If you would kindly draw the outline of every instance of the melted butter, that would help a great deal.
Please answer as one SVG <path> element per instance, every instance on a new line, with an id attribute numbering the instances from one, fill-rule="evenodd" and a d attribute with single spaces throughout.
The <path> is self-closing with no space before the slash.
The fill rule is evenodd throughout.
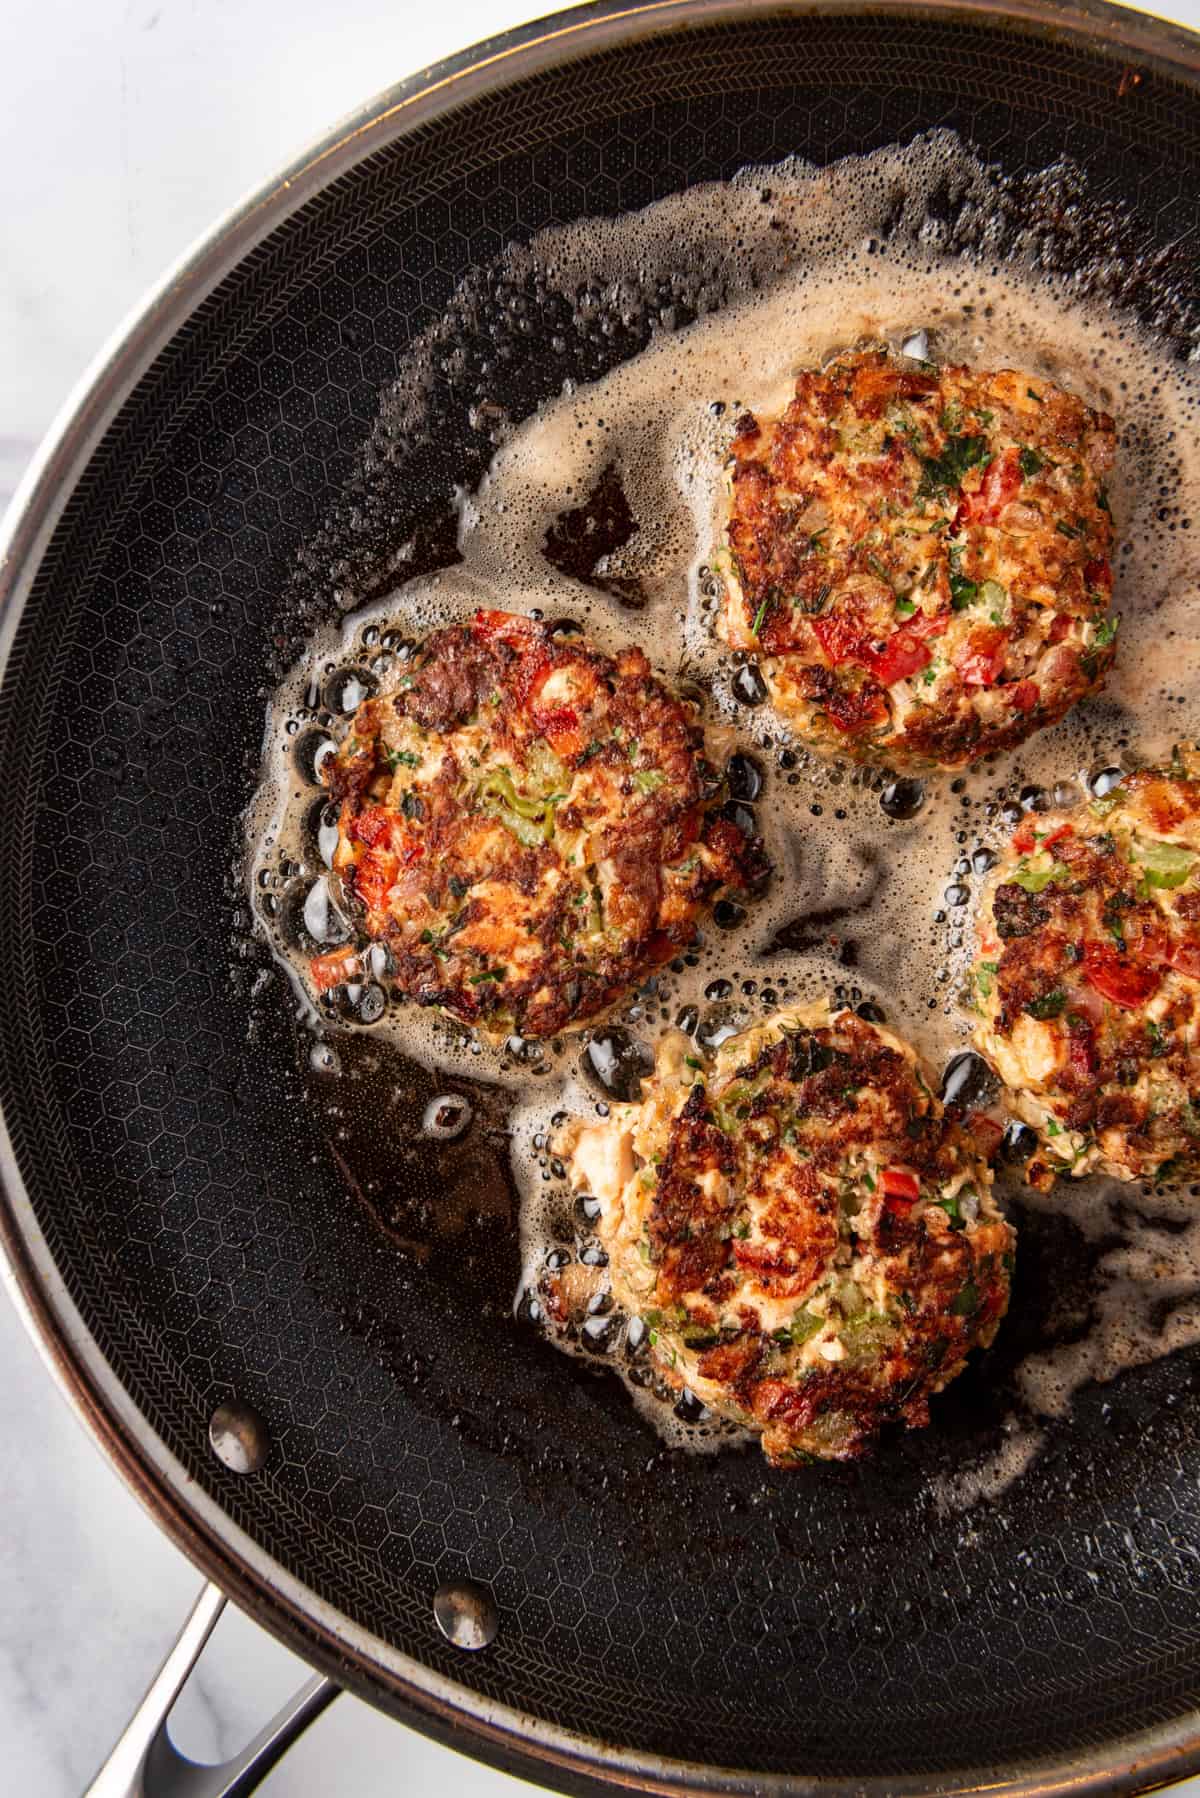
<path id="1" fill-rule="evenodd" d="M 679 331 L 660 331 L 642 352 L 594 384 L 565 391 L 502 441 L 483 483 L 460 503 L 459 566 L 411 583 L 321 633 L 276 695 L 267 718 L 263 786 L 248 816 L 248 875 L 255 897 L 285 888 L 279 861 L 294 863 L 301 885 L 321 871 L 310 822 L 320 790 L 299 777 L 292 736 L 339 668 L 371 666 L 372 646 L 388 628 L 413 638 L 489 605 L 575 619 L 608 652 L 634 641 L 667 676 L 701 684 L 714 728 L 732 731 L 769 771 L 757 814 L 776 875 L 735 930 L 707 927 L 691 963 L 664 973 L 625 1008 L 620 1020 L 650 1041 L 685 1008 L 742 1028 L 766 1011 L 847 990 L 873 1000 L 936 1068 L 966 1043 L 970 1027 L 956 1000 L 971 955 L 970 904 L 982 883 L 964 862 L 1008 835 L 996 804 L 1125 759 L 1155 760 L 1200 717 L 1200 463 L 1197 370 L 1115 305 L 1043 270 L 1035 252 L 988 257 L 989 173 L 945 133 L 818 171 L 790 164 L 676 195 L 639 214 L 546 232 L 508 260 L 539 265 L 559 291 L 594 293 L 598 318 L 634 303 L 646 270 L 670 265 L 671 247 L 685 242 L 710 263 L 724 303 Z M 1117 418 L 1120 450 L 1110 496 L 1120 538 L 1115 605 L 1122 618 L 1118 657 L 1105 694 L 1013 754 L 952 780 L 932 778 L 919 816 L 893 823 L 879 809 L 883 777 L 812 760 L 766 707 L 745 709 L 732 694 L 736 664 L 716 639 L 711 555 L 719 537 L 725 451 L 742 410 L 767 415 L 786 404 L 796 372 L 865 339 L 898 345 L 924 329 L 933 359 L 1024 368 L 1057 381 Z M 1030 1356 L 1018 1372 L 1019 1395 L 1031 1419 L 1063 1415 L 1079 1386 L 1200 1340 L 1200 1232 L 1188 1197 L 1172 1199 L 1185 1223 L 1171 1232 L 1129 1211 L 1126 1189 L 1095 1181 L 1032 1202 L 1066 1211 L 1098 1235 L 1118 1227 L 1122 1243 L 1099 1261 L 1093 1323 L 1084 1341 Z M 413 1062 L 507 1087 L 526 1284 L 542 1269 L 563 1195 L 543 1149 L 555 1111 L 594 1112 L 573 1038 L 523 1056 L 471 1041 L 455 1024 L 412 1006 L 391 1007 L 374 1029 Z M 640 606 L 561 572 L 542 553 L 548 531 L 585 502 L 613 470 L 637 527 L 596 572 L 635 580 Z M 942 1497 L 951 1505 L 994 1491 L 1031 1463 L 1039 1436 L 1036 1421 L 1015 1430 L 999 1459 Z M 976 255 L 948 254 L 931 198 L 949 182 L 979 217 Z M 418 416 L 431 382 L 432 342 L 418 343 L 384 408 L 402 420 Z M 325 1031 L 301 977 L 306 954 L 270 919 L 264 925 L 314 1030 Z M 674 1438 L 702 1442 L 660 1405 L 634 1395 Z M 394 659 L 378 676 L 385 693 L 400 671 Z"/>

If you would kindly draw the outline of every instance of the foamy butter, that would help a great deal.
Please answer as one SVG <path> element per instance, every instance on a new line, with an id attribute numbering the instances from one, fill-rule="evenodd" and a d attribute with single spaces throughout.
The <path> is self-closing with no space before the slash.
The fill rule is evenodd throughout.
<path id="1" fill-rule="evenodd" d="M 948 256 L 929 198 L 950 180 L 986 222 L 992 178 L 950 134 L 816 170 L 790 163 L 671 197 L 639 214 L 546 232 L 508 260 L 539 265 L 558 292 L 593 292 L 614 317 L 680 243 L 690 246 L 730 300 L 682 330 L 659 332 L 642 352 L 594 384 L 566 391 L 503 441 L 479 490 L 461 501 L 460 565 L 409 585 L 321 634 L 277 694 L 267 720 L 264 781 L 248 818 L 248 874 L 256 900 L 274 893 L 277 916 L 264 924 L 313 1028 L 324 1029 L 305 993 L 301 955 L 279 919 L 320 877 L 319 788 L 299 778 L 293 749 L 332 672 L 375 664 L 384 693 L 401 665 L 376 647 L 387 629 L 411 639 L 486 605 L 574 618 L 609 653 L 632 640 L 669 676 L 702 684 L 713 724 L 732 728 L 769 771 L 758 815 L 776 876 L 736 930 L 709 929 L 682 970 L 666 971 L 621 1016 L 648 1041 L 689 1006 L 728 1027 L 839 988 L 876 1001 L 936 1068 L 965 1044 L 970 1029 L 956 999 L 971 952 L 970 913 L 988 851 L 1007 833 L 996 800 L 1082 781 L 1088 771 L 1132 757 L 1151 761 L 1200 720 L 1200 454 L 1196 442 L 1198 374 L 1126 313 L 1017 257 L 994 263 L 982 252 Z M 743 709 L 731 694 L 732 662 L 713 633 L 717 585 L 708 566 L 719 537 L 725 452 L 741 411 L 767 415 L 786 404 L 796 372 L 865 339 L 899 344 L 920 328 L 937 361 L 1024 368 L 1058 381 L 1117 418 L 1121 452 L 1110 495 L 1122 545 L 1116 573 L 1121 647 L 1106 693 L 1018 751 L 956 779 L 932 778 L 918 817 L 893 823 L 879 809 L 880 776 L 812 760 L 768 708 Z M 1200 1224 L 1171 1233 L 1121 1212 L 1122 1245 L 1099 1263 L 1095 1322 L 1084 1342 L 1029 1359 L 1020 1372 L 1021 1393 L 1032 1415 L 1061 1415 L 1075 1388 L 1200 1339 Z M 410 1006 L 388 1009 L 374 1027 L 410 1059 L 508 1087 L 526 1282 L 542 1268 L 563 1199 L 544 1148 L 554 1112 L 593 1109 L 597 1096 L 580 1081 L 575 1042 L 519 1053 L 479 1044 L 446 1020 Z M 543 552 L 547 531 L 583 503 L 607 471 L 615 470 L 638 528 L 601 573 L 635 576 L 647 603 L 637 610 L 552 568 Z M 969 1502 L 1025 1469 L 1037 1447 L 1033 1426 L 947 1500 Z M 1119 1188 L 1092 1181 L 1084 1194 L 1067 1183 L 1037 1204 L 1066 1208 L 1110 1232 Z M 423 340 L 386 405 L 419 412 L 434 348 Z M 676 1439 L 688 1433 L 661 1404 L 634 1397 Z"/>

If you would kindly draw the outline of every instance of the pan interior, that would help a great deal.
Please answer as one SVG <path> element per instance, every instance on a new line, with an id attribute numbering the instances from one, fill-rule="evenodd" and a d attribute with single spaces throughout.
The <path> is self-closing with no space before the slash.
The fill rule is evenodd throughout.
<path id="1" fill-rule="evenodd" d="M 1133 85 L 1102 55 L 1009 30 L 892 16 L 750 21 L 662 37 L 541 73 L 383 147 L 276 230 L 143 374 L 85 471 L 41 563 L 0 692 L 8 855 L 0 869 L 0 961 L 15 994 L 1 1045 L 0 1095 L 36 1220 L 100 1351 L 172 1454 L 264 1551 L 380 1645 L 362 1676 L 385 1704 L 390 1647 L 493 1701 L 642 1754 L 855 1781 L 1068 1754 L 1195 1708 L 1200 1664 L 1194 1601 L 1200 1362 L 1186 1352 L 1082 1396 L 1027 1478 L 965 1513 L 938 1510 L 929 1483 L 1003 1440 L 1003 1347 L 941 1400 L 933 1429 L 866 1467 L 772 1475 L 752 1454 L 697 1459 L 662 1448 L 614 1385 L 554 1355 L 509 1313 L 519 1262 L 500 1115 L 480 1093 L 476 1128 L 434 1157 L 404 1133 L 368 1162 L 349 1148 L 363 1133 L 322 1090 L 286 987 L 250 927 L 236 857 L 238 817 L 257 778 L 265 691 L 347 590 L 369 591 L 454 559 L 453 493 L 477 481 L 493 448 L 472 407 L 480 381 L 513 419 L 639 350 L 653 323 L 564 333 L 565 351 L 545 354 L 557 298 L 477 276 L 425 408 L 439 429 L 372 435 L 380 398 L 415 334 L 435 326 L 463 278 L 548 224 L 639 207 L 691 183 L 793 155 L 822 163 L 948 126 L 999 167 L 1015 221 L 1036 218 L 1051 259 L 1100 230 L 1130 273 L 1122 299 L 1164 319 L 1194 247 L 1199 110 L 1193 93 L 1152 77 Z M 1063 1225 L 1029 1225 L 1014 1309 L 1058 1336 L 1087 1327 L 1089 1245 Z M 277 1451 L 262 1476 L 239 1484 L 206 1454 L 206 1418 L 232 1388 L 268 1417 Z M 429 1600 L 438 1582 L 466 1575 L 492 1585 L 503 1625 L 489 1653 L 459 1660 L 437 1635 Z M 360 1107 L 387 1084 L 387 1061 L 364 1034 L 354 1042 Z M 652 328 L 687 323 L 693 298 L 666 281 Z M 1086 172 L 1080 192 L 1033 178 L 1064 155 Z M 366 440 L 386 476 L 351 491 Z M 413 1119 L 443 1081 L 406 1099 Z"/>

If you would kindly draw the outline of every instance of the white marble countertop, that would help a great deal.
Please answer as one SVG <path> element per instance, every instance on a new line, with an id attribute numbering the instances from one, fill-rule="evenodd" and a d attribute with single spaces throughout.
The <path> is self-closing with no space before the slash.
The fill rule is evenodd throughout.
<path id="1" fill-rule="evenodd" d="M 345 112 L 415 68 L 546 10 L 517 0 L 459 0 L 451 9 L 422 0 L 5 0 L 0 9 L 0 65 L 7 75 L 0 119 L 0 506 L 7 499 L 42 432 L 103 341 L 167 265 L 236 201 Z M 192 1566 L 160 1535 L 68 1414 L 9 1305 L 0 1297 L 0 1440 L 7 1444 L 0 1476 L 0 1788 L 23 1798 L 75 1798 L 107 1750 L 177 1631 L 200 1582 Z M 261 1788 L 273 1798 L 382 1798 L 382 1794 L 457 1791 L 464 1798 L 502 1798 L 520 1785 L 436 1746 L 343 1697 L 297 1745 Z M 306 1673 L 302 1665 L 249 1622 L 228 1610 L 198 1675 L 176 1712 L 176 1739 L 202 1759 L 233 1752 Z M 1173 0 L 1172 16 L 1200 25 L 1200 0 Z"/>

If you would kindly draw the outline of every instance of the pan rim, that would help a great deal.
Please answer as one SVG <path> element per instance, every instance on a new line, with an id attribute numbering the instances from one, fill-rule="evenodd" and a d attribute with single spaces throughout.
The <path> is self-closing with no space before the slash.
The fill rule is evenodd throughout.
<path id="1" fill-rule="evenodd" d="M 45 550 L 79 477 L 130 392 L 196 307 L 271 233 L 311 198 L 368 156 L 479 96 L 577 58 L 673 31 L 745 16 L 885 15 L 995 23 L 996 30 L 1022 29 L 1136 60 L 1172 80 L 1200 88 L 1200 36 L 1158 15 L 1093 0 L 1008 0 L 999 8 L 980 0 L 650 0 L 641 6 L 600 0 L 485 40 L 390 87 L 343 120 L 234 209 L 182 257 L 118 328 L 69 395 L 19 486 L 0 530 L 0 681 L 7 667 L 19 620 Z M 606 1745 L 482 1697 L 369 1634 L 326 1605 L 248 1538 L 214 1500 L 190 1487 L 182 1469 L 116 1379 L 84 1325 L 35 1222 L 4 1118 L 0 1118 L 0 1272 L 30 1335 L 73 1411 L 153 1519 L 200 1570 L 279 1640 L 347 1688 L 424 1733 L 506 1771 L 567 1791 L 594 1792 L 619 1787 L 657 1793 L 829 1793 L 847 1788 L 835 1779 L 718 1769 Z M 1200 1713 L 1192 1713 L 1078 1754 L 1050 1755 L 1009 1766 L 965 1767 L 943 1777 L 875 1776 L 854 1784 L 868 1795 L 979 1792 L 1102 1794 L 1141 1792 L 1200 1770 Z"/>

